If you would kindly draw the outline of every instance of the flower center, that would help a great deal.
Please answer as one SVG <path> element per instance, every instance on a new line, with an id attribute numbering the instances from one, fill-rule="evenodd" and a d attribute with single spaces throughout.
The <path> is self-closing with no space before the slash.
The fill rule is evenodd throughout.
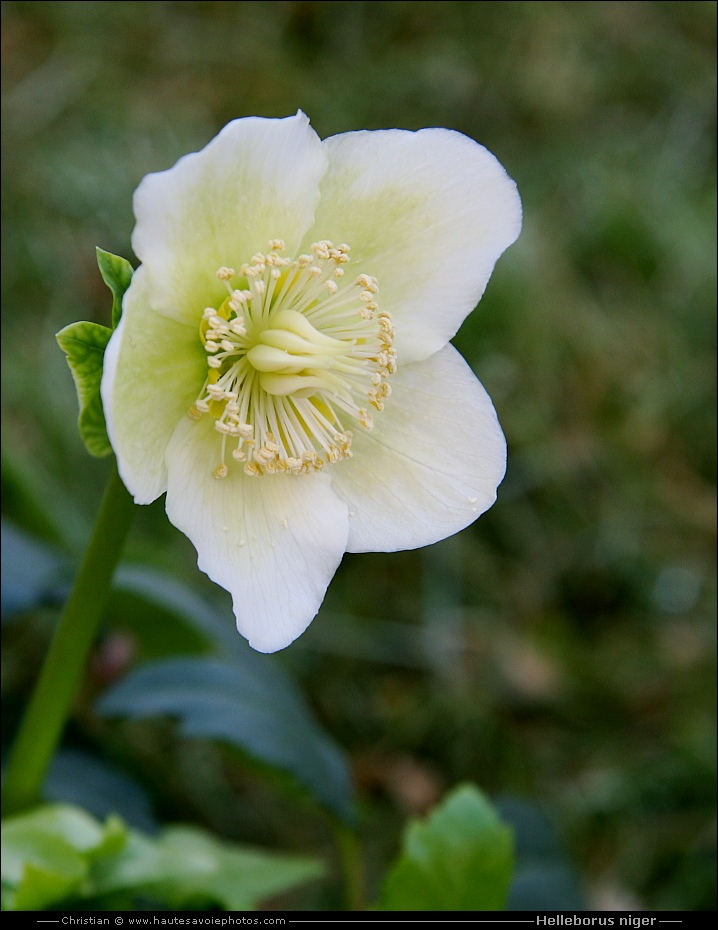
<path id="1" fill-rule="evenodd" d="M 349 262 L 349 246 L 323 241 L 313 244 L 312 253 L 290 259 L 283 256 L 284 242 L 275 238 L 266 254 L 258 253 L 237 271 L 222 266 L 217 272 L 229 294 L 218 308 L 207 308 L 201 318 L 200 337 L 208 356 L 208 373 L 201 391 L 189 413 L 194 420 L 209 413 L 221 438 L 220 462 L 214 474 L 218 479 L 228 475 L 227 448 L 249 476 L 277 473 L 306 474 L 351 456 L 352 432 L 343 424 L 354 419 L 364 430 L 373 428 L 368 406 L 381 411 L 391 388 L 385 379 L 396 371 L 396 355 L 393 348 L 394 330 L 389 313 L 378 311 L 378 281 L 365 273 L 349 281 L 344 268 Z"/>

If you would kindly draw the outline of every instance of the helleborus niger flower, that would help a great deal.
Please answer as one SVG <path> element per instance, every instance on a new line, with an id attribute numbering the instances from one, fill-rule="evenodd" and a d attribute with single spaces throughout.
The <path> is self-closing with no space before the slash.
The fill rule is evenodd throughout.
<path id="1" fill-rule="evenodd" d="M 493 503 L 505 469 L 505 442 L 489 397 L 449 340 L 482 295 L 497 258 L 518 236 L 522 214 L 515 184 L 490 152 L 458 132 L 440 129 L 351 132 L 320 141 L 302 112 L 288 119 L 244 118 L 230 123 L 202 150 L 143 180 L 135 194 L 134 250 L 141 262 L 124 297 L 122 320 L 107 348 L 101 395 L 121 476 L 137 503 L 150 503 L 165 491 L 168 517 L 196 545 L 199 567 L 232 594 L 238 629 L 258 651 L 271 652 L 285 647 L 308 627 L 345 552 L 392 551 L 431 544 L 466 527 Z"/>

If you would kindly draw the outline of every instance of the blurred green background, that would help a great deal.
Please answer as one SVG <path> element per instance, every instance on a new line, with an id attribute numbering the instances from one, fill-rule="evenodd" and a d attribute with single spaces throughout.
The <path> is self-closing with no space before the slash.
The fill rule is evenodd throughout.
<path id="1" fill-rule="evenodd" d="M 457 781 L 472 780 L 495 797 L 523 798 L 543 809 L 563 840 L 591 908 L 714 907 L 715 461 L 715 2 L 3 2 L 2 3 L 3 133 L 3 510 L 17 525 L 75 557 L 80 554 L 109 466 L 86 456 L 77 433 L 74 385 L 53 334 L 78 318 L 108 323 L 110 300 L 95 266 L 95 245 L 131 258 L 132 192 L 142 177 L 203 146 L 229 119 L 246 115 L 285 116 L 303 108 L 321 137 L 360 128 L 445 126 L 462 131 L 490 148 L 518 183 L 526 212 L 523 236 L 500 261 L 484 298 L 455 341 L 493 397 L 509 443 L 509 469 L 495 508 L 462 534 L 421 552 L 347 556 L 310 631 L 281 656 L 327 728 L 349 753 L 359 788 L 370 889 L 379 880 L 407 815 L 424 812 Z M 136 635 L 122 631 L 121 617 L 98 647 L 70 737 L 76 744 L 121 760 L 149 790 L 161 818 L 200 822 L 227 836 L 293 849 L 322 849 L 328 840 L 307 809 L 290 804 L 220 751 L 174 737 L 170 725 L 108 731 L 93 718 L 88 701 L 141 654 Z M 198 572 L 191 544 L 168 524 L 161 501 L 138 512 L 125 557 L 181 577 L 227 613 L 229 600 Z M 6 735 L 37 671 L 54 612 L 52 606 L 5 630 Z"/>

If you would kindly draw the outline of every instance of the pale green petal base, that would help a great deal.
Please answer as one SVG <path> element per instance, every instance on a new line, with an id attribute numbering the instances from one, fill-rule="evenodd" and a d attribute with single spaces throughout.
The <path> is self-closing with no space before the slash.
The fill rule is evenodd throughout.
<path id="1" fill-rule="evenodd" d="M 491 400 L 467 364 L 451 345 L 433 356 L 402 368 L 392 380 L 393 391 L 384 411 L 376 415 L 374 430 L 355 433 L 354 457 L 331 468 L 334 489 L 348 505 L 350 530 L 347 548 L 348 552 L 405 550 L 431 544 L 462 530 L 493 504 L 506 467 L 506 445 Z"/>
<path id="2" fill-rule="evenodd" d="M 397 130 L 346 133 L 324 140 L 330 166 L 321 183 L 321 199 L 313 228 L 306 234 L 304 247 L 316 238 L 351 244 L 352 268 L 379 278 L 379 308 L 392 314 L 397 330 L 395 345 L 400 364 L 425 358 L 446 344 L 480 299 L 499 255 L 517 238 L 521 227 L 521 204 L 515 185 L 497 159 L 487 149 L 460 133 L 444 129 L 427 129 L 416 132 Z"/>
<path id="3" fill-rule="evenodd" d="M 137 222 L 132 239 L 133 249 L 142 262 L 148 276 L 151 304 L 156 312 L 186 322 L 197 321 L 206 306 L 216 306 L 227 294 L 214 274 L 222 266 L 238 268 L 258 251 L 266 252 L 269 240 L 282 237 L 290 254 L 296 250 L 303 235 L 312 222 L 319 194 L 318 185 L 328 160 L 323 145 L 302 112 L 283 120 L 248 118 L 230 122 L 202 151 L 184 156 L 169 170 L 145 176 L 135 193 L 134 206 Z"/>
<path id="4" fill-rule="evenodd" d="M 166 490 L 167 483 L 165 460 L 166 446 L 175 429 L 195 400 L 206 376 L 206 356 L 198 336 L 198 324 L 189 326 L 156 314 L 149 305 L 144 268 L 139 267 L 125 296 L 123 316 L 106 349 L 101 391 L 109 438 L 116 453 L 121 477 L 138 504 L 149 504 Z"/>

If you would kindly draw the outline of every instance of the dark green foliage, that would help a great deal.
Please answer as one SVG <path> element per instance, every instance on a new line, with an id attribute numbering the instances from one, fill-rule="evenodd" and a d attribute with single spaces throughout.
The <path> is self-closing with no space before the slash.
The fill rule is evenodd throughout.
<path id="1" fill-rule="evenodd" d="M 345 762 L 340 751 L 316 724 L 297 690 L 272 660 L 251 652 L 248 648 L 231 662 L 209 658 L 173 659 L 142 666 L 105 694 L 98 707 L 102 715 L 140 719 L 165 715 L 179 720 L 182 733 L 189 737 L 220 740 L 240 749 L 251 760 L 287 773 L 331 811 L 346 819 L 351 819 L 352 786 Z"/>

